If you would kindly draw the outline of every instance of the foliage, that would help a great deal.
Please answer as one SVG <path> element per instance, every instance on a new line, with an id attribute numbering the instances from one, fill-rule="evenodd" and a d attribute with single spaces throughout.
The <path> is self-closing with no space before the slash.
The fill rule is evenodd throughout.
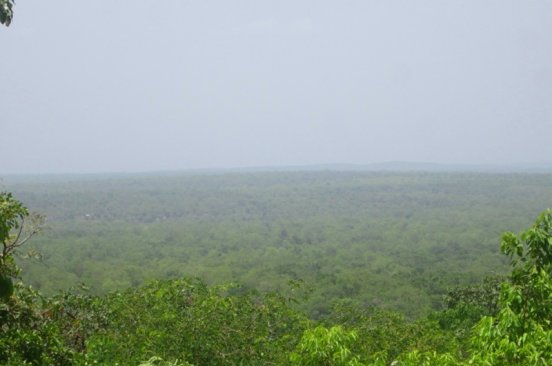
<path id="1" fill-rule="evenodd" d="M 501 276 L 486 277 L 480 284 L 464 286 L 457 286 L 449 291 L 444 299 L 445 310 L 435 312 L 429 315 L 429 319 L 437 322 L 442 330 L 450 333 L 449 337 L 457 339 L 459 350 L 462 355 L 467 355 L 470 344 L 470 338 L 472 333 L 472 329 L 479 321 L 483 316 L 495 316 L 499 310 L 499 306 L 498 302 L 501 285 L 507 279 Z"/>
<path id="2" fill-rule="evenodd" d="M 56 324 L 47 310 L 52 306 L 51 301 L 30 287 L 18 284 L 14 290 L 12 279 L 17 277 L 20 271 L 14 260 L 14 256 L 23 244 L 38 232 L 43 221 L 42 216 L 29 214 L 28 210 L 18 200 L 14 199 L 11 193 L 0 193 L 0 241 L 2 248 L 0 255 L 0 363 L 10 365 L 45 365 L 53 364 L 62 366 L 73 364 L 74 354 L 71 348 L 67 346 L 63 340 L 62 331 Z"/>
<path id="3" fill-rule="evenodd" d="M 316 328 L 306 330 L 303 335 L 295 351 L 290 356 L 291 365 L 296 366 L 362 366 L 358 357 L 352 353 L 350 347 L 357 339 L 357 334 L 353 331 L 346 331 L 340 326 L 334 326 L 329 329 L 322 326 L 317 326 Z"/>
<path id="4" fill-rule="evenodd" d="M 511 276 L 511 282 L 503 284 L 500 296 L 500 310 L 495 317 L 484 317 L 477 326 L 473 341 L 475 351 L 473 357 L 474 362 L 478 363 L 508 365 L 549 365 L 552 356 L 552 213 L 549 209 L 540 215 L 533 227 L 518 236 L 510 232 L 503 235 L 501 250 L 512 259 L 513 270 Z"/>
<path id="5" fill-rule="evenodd" d="M 335 286 L 344 286 L 342 299 L 334 302 L 320 296 L 331 292 L 315 293 L 307 286 L 280 287 L 280 291 L 257 291 L 235 285 L 208 285 L 200 279 L 157 280 L 146 284 L 100 295 L 83 288 L 70 290 L 48 297 L 21 283 L 17 284 L 14 292 L 0 300 L 0 365 L 130 365 L 134 366 L 249 365 L 348 365 L 385 366 L 548 365 L 552 355 L 552 211 L 545 211 L 530 229 L 519 235 L 508 233 L 503 235 L 501 250 L 511 258 L 512 272 L 507 281 L 494 277 L 478 285 L 456 286 L 445 295 L 444 309 L 414 320 L 374 304 L 353 299 L 351 294 L 364 291 L 356 284 L 370 280 L 352 261 L 350 271 L 357 277 L 345 276 L 346 282 L 335 281 Z M 40 220 L 32 221 L 26 208 L 9 194 L 1 194 L 0 223 L 3 250 L 1 273 L 11 280 L 19 275 L 19 270 L 13 258 L 25 241 L 38 231 Z M 295 303 L 298 299 L 324 304 L 328 310 L 309 320 Z M 283 227 L 276 227 L 281 244 L 293 239 L 294 232 Z M 320 251 L 321 242 L 312 248 L 317 255 L 328 258 L 342 253 Z M 153 262 L 162 245 L 154 245 L 149 258 Z M 297 248 L 311 245 L 304 242 L 286 249 L 298 254 Z M 405 298 L 411 295 L 407 287 L 397 289 Z M 139 270 L 148 270 L 145 262 Z M 321 275 L 330 276 L 329 272 L 321 271 Z M 347 244 L 349 251 L 355 247 Z"/>
<path id="6" fill-rule="evenodd" d="M 18 245 L 18 239 L 22 230 L 24 218 L 28 216 L 28 210 L 18 201 L 14 199 L 11 193 L 2 192 L 0 195 L 0 242 L 2 246 L 0 256 L 0 278 L 5 277 L 15 277 L 18 273 L 17 268 L 13 260 L 13 254 Z M 18 233 L 12 233 L 15 229 Z"/>
<path id="7" fill-rule="evenodd" d="M 0 244 L 2 245 L 0 255 L 0 279 L 12 278 L 19 276 L 19 269 L 14 260 L 14 256 L 20 247 L 24 244 L 34 235 L 39 232 L 44 219 L 41 215 L 35 214 L 30 214 L 26 207 L 20 202 L 14 199 L 12 193 L 0 192 Z M 3 297 L 0 293 L 0 298 Z"/>
<path id="8" fill-rule="evenodd" d="M 152 355 L 166 359 L 178 359 L 197 365 L 247 364 L 252 365 L 279 364 L 294 347 L 307 320 L 287 306 L 288 300 L 275 294 L 262 294 L 246 292 L 232 286 L 214 287 L 210 288 L 198 280 L 174 280 L 170 281 L 155 281 L 144 287 L 111 294 L 104 300 L 110 311 L 106 327 L 87 340 L 87 358 L 101 364 L 110 365 L 117 362 L 121 364 L 136 364 Z"/>
<path id="9" fill-rule="evenodd" d="M 159 357 L 155 356 L 143 363 L 142 363 L 138 366 L 192 366 L 192 365 L 186 362 L 182 363 L 177 360 L 173 362 L 165 361 Z"/>
<path id="10" fill-rule="evenodd" d="M 4 25 L 8 26 L 10 25 L 13 18 L 13 8 L 14 0 L 0 0 L 0 24 L 4 24 Z"/>
<path id="11" fill-rule="evenodd" d="M 359 304 L 347 302 L 338 302 L 334 308 L 330 317 L 324 320 L 329 324 L 341 325 L 350 329 L 354 329 L 358 336 L 358 340 L 352 345 L 354 353 L 360 355 L 363 362 L 370 364 L 390 360 L 395 360 L 399 356 L 415 350 L 419 352 L 437 351 L 442 353 L 448 351 L 455 352 L 458 348 L 458 342 L 452 333 L 440 327 L 435 321 L 423 319 L 413 322 L 406 319 L 402 314 L 383 310 L 373 306 L 363 306 Z"/>
<path id="12" fill-rule="evenodd" d="M 442 309 L 442 299 L 450 288 L 476 284 L 492 273 L 502 274 L 508 271 L 507 261 L 496 244 L 502 231 L 526 228 L 543 205 L 552 205 L 551 175 L 311 172 L 277 173 L 230 173 L 209 175 L 54 177 L 41 180 L 5 178 L 6 185 L 31 208 L 47 214 L 49 229 L 41 237 L 39 249 L 43 256 L 43 263 L 20 262 L 26 282 L 49 295 L 85 282 L 96 295 L 146 283 L 150 280 L 198 276 L 208 284 L 220 284 L 232 281 L 263 291 L 287 291 L 289 280 L 302 279 L 313 292 L 297 306 L 317 320 L 330 313 L 332 301 L 348 299 L 402 313 L 409 319 L 422 318 L 430 312 Z"/>
<path id="13" fill-rule="evenodd" d="M 455 357 L 448 353 L 440 353 L 433 351 L 421 352 L 417 350 L 413 351 L 401 356 L 398 360 L 392 362 L 391 365 L 394 366 L 460 366 L 465 364 L 459 361 Z M 380 366 L 378 365 L 372 365 L 375 366 Z"/>
<path id="14" fill-rule="evenodd" d="M 18 283 L 14 296 L 0 305 L 0 364 L 11 365 L 73 365 L 75 360 L 75 351 L 64 342 L 63 331 L 52 317 L 48 310 L 53 306 L 50 300 L 31 288 Z"/>

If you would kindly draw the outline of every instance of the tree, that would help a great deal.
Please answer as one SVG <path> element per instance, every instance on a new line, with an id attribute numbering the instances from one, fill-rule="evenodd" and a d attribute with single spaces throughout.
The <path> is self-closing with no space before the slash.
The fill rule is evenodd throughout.
<path id="1" fill-rule="evenodd" d="M 51 318 L 45 310 L 52 307 L 50 301 L 31 288 L 20 283 L 16 285 L 17 289 L 14 294 L 13 278 L 18 278 L 20 270 L 15 262 L 14 256 L 22 245 L 38 232 L 43 222 L 43 217 L 36 214 L 30 214 L 28 210 L 9 193 L 3 192 L 0 196 L 0 332 L 0 365 L 57 365 L 64 366 L 74 365 L 74 351 L 63 342 L 63 330 Z"/>
<path id="2" fill-rule="evenodd" d="M 34 235 L 38 233 L 44 221 L 44 217 L 38 214 L 34 214 L 29 213 L 28 209 L 22 205 L 22 203 L 13 198 L 12 193 L 2 192 L 0 195 L 0 241 L 1 245 L 0 260 L 0 279 L 2 283 L 11 279 L 19 275 L 19 269 L 15 263 L 14 256 L 20 247 L 24 244 Z M 0 292 L 0 297 L 2 297 L 3 292 Z"/>
<path id="3" fill-rule="evenodd" d="M 13 18 L 13 8 L 14 0 L 0 0 L 0 23 L 5 25 L 8 26 L 10 25 Z"/>
<path id="4" fill-rule="evenodd" d="M 12 197 L 11 193 L 0 193 L 0 242 L 2 246 L 0 254 L 0 299 L 7 299 L 13 294 L 13 289 L 12 278 L 18 276 L 18 269 L 14 261 L 13 254 L 18 247 L 27 240 L 22 238 L 23 232 L 23 221 L 29 214 L 26 208 L 19 202 Z"/>
<path id="5" fill-rule="evenodd" d="M 350 349 L 351 344 L 357 339 L 357 334 L 353 331 L 346 331 L 340 326 L 334 326 L 329 329 L 323 326 L 319 326 L 313 329 L 309 329 L 304 332 L 300 342 L 297 346 L 296 351 L 290 355 L 290 361 L 293 366 L 362 366 L 363 364 L 359 361 L 359 357 L 353 354 Z"/>
<path id="6" fill-rule="evenodd" d="M 504 233 L 500 249 L 511 258 L 513 267 L 510 282 L 503 283 L 499 301 L 500 309 L 496 317 L 484 317 L 477 325 L 474 340 L 474 355 L 472 361 L 476 364 L 524 365 L 547 366 L 552 358 L 552 211 L 548 210 L 541 214 L 531 228 L 518 236 L 512 233 Z"/>

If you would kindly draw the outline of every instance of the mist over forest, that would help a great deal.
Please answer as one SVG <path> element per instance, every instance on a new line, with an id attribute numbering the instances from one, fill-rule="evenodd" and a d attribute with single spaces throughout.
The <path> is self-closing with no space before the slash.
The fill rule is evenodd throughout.
<path id="1" fill-rule="evenodd" d="M 0 364 L 8 366 L 197 366 L 212 365 L 369 366 L 550 366 L 552 358 L 552 60 L 552 2 L 410 1 L 177 1 L 57 2 L 0 0 Z"/>
<path id="2" fill-rule="evenodd" d="M 313 317 L 325 315 L 335 300 L 347 298 L 402 311 L 409 316 L 418 316 L 440 308 L 442 297 L 451 286 L 474 284 L 488 276 L 505 273 L 507 261 L 499 255 L 500 234 L 510 229 L 522 230 L 541 209 L 542 197 L 552 197 L 551 176 L 538 174 L 351 172 L 314 171 L 310 172 L 261 172 L 160 176 L 132 176 L 94 178 L 78 181 L 27 182 L 14 185 L 11 189 L 26 205 L 46 214 L 48 230 L 36 242 L 43 255 L 43 263 L 22 262 L 24 277 L 29 283 L 49 294 L 84 282 L 97 294 L 142 284 L 151 279 L 197 276 L 211 283 L 238 282 L 249 287 L 264 290 L 284 290 L 290 280 L 301 280 L 313 291 L 304 306 Z"/>

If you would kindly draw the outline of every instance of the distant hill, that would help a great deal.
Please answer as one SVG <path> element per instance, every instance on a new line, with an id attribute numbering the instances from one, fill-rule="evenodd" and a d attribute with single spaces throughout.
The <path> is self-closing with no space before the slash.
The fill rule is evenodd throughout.
<path id="1" fill-rule="evenodd" d="M 552 173 L 552 164 L 523 164 L 501 165 L 481 165 L 459 164 L 445 164 L 422 162 L 412 162 L 394 161 L 392 162 L 387 162 L 368 164 L 320 164 L 314 165 L 282 166 L 276 167 L 272 166 L 228 169 L 224 171 L 238 171 L 242 172 L 253 171 L 321 171 L 325 170 L 330 171 L 353 171 L 416 172 L 478 172 L 501 173 Z"/>
<path id="2" fill-rule="evenodd" d="M 267 166 L 205 169 L 187 169 L 167 171 L 119 172 L 77 173 L 55 174 L 34 174 L 0 175 L 0 191 L 3 184 L 26 182 L 64 182 L 93 180 L 109 178 L 116 179 L 136 178 L 151 176 L 215 175 L 227 173 L 260 172 L 313 172 L 317 171 L 386 172 L 437 172 L 441 173 L 452 172 L 506 173 L 535 173 L 552 174 L 552 164 L 521 164 L 499 165 L 441 164 L 437 163 L 393 161 L 370 164 L 351 164 L 345 163 L 302 165 Z"/>

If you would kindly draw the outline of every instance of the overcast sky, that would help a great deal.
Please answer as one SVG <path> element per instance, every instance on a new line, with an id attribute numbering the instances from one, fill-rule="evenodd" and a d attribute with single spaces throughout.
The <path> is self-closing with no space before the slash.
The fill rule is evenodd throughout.
<path id="1" fill-rule="evenodd" d="M 13 26 L 0 28 L 0 173 L 120 172 L 337 163 L 365 164 L 390 161 L 483 164 L 552 163 L 552 1 L 492 1 L 296 0 L 252 1 L 204 0 L 123 1 L 17 0 Z"/>

